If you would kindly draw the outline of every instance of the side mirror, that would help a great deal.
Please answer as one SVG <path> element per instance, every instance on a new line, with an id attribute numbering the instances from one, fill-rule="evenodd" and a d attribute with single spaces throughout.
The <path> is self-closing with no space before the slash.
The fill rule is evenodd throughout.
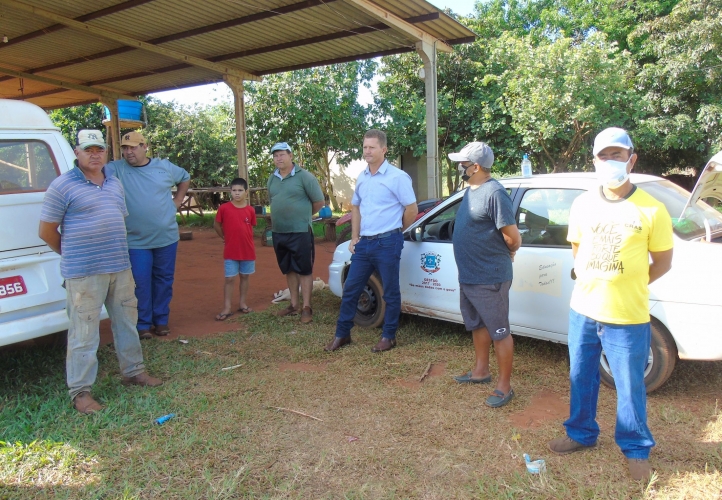
<path id="1" fill-rule="evenodd" d="M 405 235 L 405 239 L 409 240 L 410 241 L 421 241 L 421 237 L 423 230 L 424 229 L 420 226 L 415 228 L 411 231 L 406 232 Z"/>

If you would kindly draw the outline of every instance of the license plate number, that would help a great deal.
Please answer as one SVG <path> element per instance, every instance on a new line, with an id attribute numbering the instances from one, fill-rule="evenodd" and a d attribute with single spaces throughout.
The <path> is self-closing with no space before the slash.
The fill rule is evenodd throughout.
<path id="1" fill-rule="evenodd" d="M 20 295 L 27 294 L 27 289 L 23 279 L 21 276 L 14 276 L 6 278 L 0 278 L 0 299 Z"/>

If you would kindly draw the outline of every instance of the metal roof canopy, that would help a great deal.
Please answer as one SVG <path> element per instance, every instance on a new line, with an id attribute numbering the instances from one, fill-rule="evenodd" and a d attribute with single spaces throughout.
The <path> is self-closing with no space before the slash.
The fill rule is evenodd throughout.
<path id="1" fill-rule="evenodd" d="M 317 66 L 414 51 L 418 51 L 424 61 L 427 97 L 427 155 L 429 183 L 429 196 L 439 192 L 436 147 L 436 54 L 438 50 L 451 51 L 450 45 L 474 41 L 474 33 L 424 0 L 204 0 L 0 0 L 0 34 L 9 40 L 0 44 L 0 76 L 0 97 L 27 100 L 47 109 L 66 107 L 100 100 L 110 107 L 117 131 L 117 100 L 155 92 L 224 81 L 232 88 L 235 97 L 240 175 L 247 177 L 243 99 L 243 80 L 262 80 L 263 75 Z"/>

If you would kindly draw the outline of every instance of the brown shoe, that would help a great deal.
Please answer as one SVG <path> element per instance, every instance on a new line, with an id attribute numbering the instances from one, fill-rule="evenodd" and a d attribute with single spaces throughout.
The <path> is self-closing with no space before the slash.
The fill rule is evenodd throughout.
<path id="1" fill-rule="evenodd" d="M 387 351 L 393 349 L 396 345 L 396 340 L 382 337 L 380 341 L 371 349 L 372 352 L 377 353 Z"/>
<path id="2" fill-rule="evenodd" d="M 139 337 L 141 340 L 145 340 L 153 338 L 153 337 L 152 333 L 150 329 L 139 329 L 138 332 Z"/>
<path id="3" fill-rule="evenodd" d="M 345 337 L 334 337 L 334 340 L 325 346 L 324 350 L 328 352 L 333 352 L 352 343 L 351 336 Z"/>
<path id="4" fill-rule="evenodd" d="M 548 448 L 553 452 L 559 455 L 564 455 L 593 448 L 596 447 L 597 443 L 587 446 L 580 443 L 566 436 L 562 436 L 551 440 L 548 444 Z"/>
<path id="5" fill-rule="evenodd" d="M 103 409 L 103 406 L 101 405 L 93 399 L 89 392 L 85 391 L 75 396 L 73 402 L 75 409 L 79 412 L 83 414 L 93 414 Z"/>
<path id="6" fill-rule="evenodd" d="M 144 372 L 132 377 L 123 377 L 121 383 L 126 386 L 133 385 L 154 387 L 162 385 L 163 381 L 157 378 L 152 377 L 145 372 Z"/>
<path id="7" fill-rule="evenodd" d="M 636 459 L 628 458 L 628 465 L 630 474 L 632 478 L 636 481 L 645 481 L 649 480 L 652 475 L 653 470 L 647 459 Z"/>
<path id="8" fill-rule="evenodd" d="M 286 308 L 276 312 L 276 316 L 280 317 L 287 316 L 293 316 L 298 314 L 298 309 L 292 305 L 290 305 Z"/>
<path id="9" fill-rule="evenodd" d="M 158 336 L 166 336 L 170 334 L 171 332 L 170 328 L 166 325 L 156 325 L 154 330 L 154 334 Z"/>
<path id="10" fill-rule="evenodd" d="M 307 306 L 303 308 L 301 315 L 301 323 L 306 324 L 311 323 L 313 320 L 313 315 L 312 308 L 308 306 Z"/>

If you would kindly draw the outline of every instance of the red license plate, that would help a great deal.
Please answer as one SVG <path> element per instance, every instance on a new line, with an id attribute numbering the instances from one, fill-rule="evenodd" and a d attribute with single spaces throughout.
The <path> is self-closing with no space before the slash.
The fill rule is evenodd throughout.
<path id="1" fill-rule="evenodd" d="M 21 276 L 14 276 L 6 278 L 0 278 L 0 299 L 20 295 L 27 294 L 27 289 L 23 279 Z"/>

